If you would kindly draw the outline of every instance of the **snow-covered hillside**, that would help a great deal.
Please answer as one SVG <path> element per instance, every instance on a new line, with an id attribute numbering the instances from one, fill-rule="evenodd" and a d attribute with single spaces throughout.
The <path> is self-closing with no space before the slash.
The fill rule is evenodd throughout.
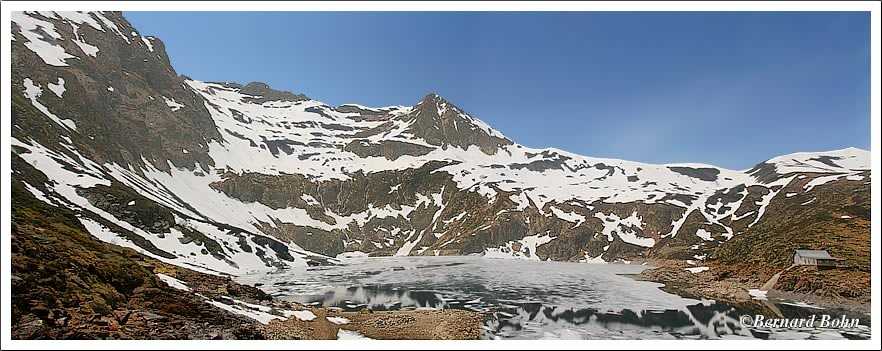
<path id="1" fill-rule="evenodd" d="M 410 106 L 368 107 L 353 104 L 333 107 L 300 94 L 274 90 L 262 84 L 208 83 L 175 76 L 158 38 L 142 37 L 119 14 L 85 13 L 14 13 L 13 62 L 23 68 L 13 73 L 14 117 L 13 145 L 17 155 L 49 180 L 22 179 L 36 198 L 81 212 L 81 223 L 99 239 L 138 249 L 165 261 L 206 271 L 232 273 L 329 261 L 329 257 L 362 252 L 380 255 L 471 254 L 536 259 L 607 261 L 639 257 L 668 248 L 713 248 L 766 218 L 770 202 L 834 182 L 868 182 L 869 152 L 857 149 L 794 154 L 773 158 L 745 172 L 698 164 L 657 165 L 587 157 L 551 148 L 525 148 L 434 93 Z M 138 209 L 142 204 L 162 209 L 172 221 L 158 229 L 143 224 Z M 793 191 L 794 181 L 808 183 Z M 132 129 L 126 134 L 109 126 Z"/>

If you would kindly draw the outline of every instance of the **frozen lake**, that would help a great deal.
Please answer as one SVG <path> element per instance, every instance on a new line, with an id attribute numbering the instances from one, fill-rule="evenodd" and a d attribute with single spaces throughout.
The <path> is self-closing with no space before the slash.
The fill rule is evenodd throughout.
<path id="1" fill-rule="evenodd" d="M 869 328 L 856 332 L 843 333 L 833 330 L 754 330 L 741 327 L 739 316 L 754 313 L 731 305 L 686 298 L 659 290 L 662 284 L 636 280 L 626 275 L 641 273 L 645 266 L 617 264 L 593 264 L 459 257 L 395 257 L 342 259 L 342 265 L 290 269 L 270 274 L 242 276 L 239 280 L 247 284 L 262 283 L 261 288 L 274 296 L 306 304 L 357 311 L 367 307 L 375 311 L 428 308 L 454 308 L 485 312 L 486 338 L 547 339 L 672 339 L 695 338 L 832 339 L 869 337 Z M 822 311 L 790 304 L 773 304 L 786 317 L 801 316 Z"/>

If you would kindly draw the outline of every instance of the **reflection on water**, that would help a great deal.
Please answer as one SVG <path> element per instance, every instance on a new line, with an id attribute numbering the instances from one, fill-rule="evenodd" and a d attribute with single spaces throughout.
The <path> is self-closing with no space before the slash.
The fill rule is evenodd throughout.
<path id="1" fill-rule="evenodd" d="M 356 312 L 368 308 L 374 311 L 448 308 L 469 310 L 485 313 L 486 338 L 548 339 L 664 339 L 709 338 L 810 339 L 869 339 L 870 328 L 864 324 L 855 330 L 809 329 L 768 330 L 743 327 L 738 319 L 743 315 L 763 314 L 773 318 L 777 313 L 786 318 L 807 317 L 815 313 L 842 314 L 789 304 L 761 302 L 740 306 L 684 298 L 660 291 L 660 284 L 638 281 L 622 275 L 638 273 L 646 267 L 627 265 L 593 265 L 568 263 L 488 260 L 474 257 L 410 257 L 406 258 L 379 258 L 347 260 L 348 265 L 290 270 L 268 275 L 242 277 L 244 283 L 261 282 L 270 294 L 302 303 Z M 862 324 L 870 322 L 868 316 L 848 316 L 861 319 Z"/>

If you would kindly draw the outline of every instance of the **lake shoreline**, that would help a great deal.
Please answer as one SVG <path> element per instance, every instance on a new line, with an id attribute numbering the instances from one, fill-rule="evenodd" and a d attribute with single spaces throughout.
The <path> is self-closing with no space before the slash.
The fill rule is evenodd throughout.
<path id="1" fill-rule="evenodd" d="M 366 308 L 357 312 L 346 312 L 330 307 L 315 307 L 284 300 L 270 295 L 260 288 L 260 284 L 241 284 L 235 281 L 234 276 L 206 274 L 133 253 L 131 258 L 141 266 L 150 270 L 157 284 L 151 287 L 141 287 L 134 290 L 127 300 L 106 313 L 88 312 L 78 308 L 47 308 L 38 303 L 32 311 L 48 310 L 48 316 L 25 315 L 12 324 L 12 339 L 106 339 L 181 340 L 304 340 L 371 339 L 406 340 L 475 340 L 484 338 L 483 314 L 464 310 L 428 310 L 375 312 Z"/>
<path id="2" fill-rule="evenodd" d="M 709 269 L 699 272 L 693 273 L 687 270 L 688 266 L 685 262 L 670 260 L 654 260 L 647 263 L 653 267 L 643 271 L 639 274 L 631 275 L 635 279 L 664 284 L 660 289 L 667 292 L 690 298 L 714 300 L 750 308 L 764 307 L 764 302 L 770 300 L 782 302 L 812 306 L 816 308 L 850 314 L 863 315 L 869 315 L 870 309 L 869 301 L 861 301 L 857 299 L 824 296 L 812 293 L 786 291 L 773 288 L 766 291 L 763 298 L 756 298 L 750 294 L 752 290 L 758 290 L 766 281 L 771 274 L 746 275 L 730 274 L 731 267 L 711 264 L 704 264 Z"/>
<path id="3" fill-rule="evenodd" d="M 175 275 L 188 285 L 192 290 L 212 299 L 229 302 L 233 300 L 238 308 L 243 308 L 284 316 L 267 321 L 256 321 L 253 325 L 256 335 L 269 340 L 324 340 L 347 339 L 420 340 L 476 340 L 483 337 L 482 314 L 468 311 L 456 310 L 383 311 L 378 313 L 366 307 L 357 312 L 346 312 L 333 307 L 308 306 L 300 303 L 285 300 L 268 294 L 258 286 L 250 286 L 234 282 L 232 278 L 220 279 L 228 288 L 218 286 L 218 277 L 200 273 L 172 265 L 163 265 L 163 271 Z M 239 294 L 236 300 L 227 298 L 222 292 L 229 292 L 229 287 L 243 291 L 251 291 L 251 294 Z"/>

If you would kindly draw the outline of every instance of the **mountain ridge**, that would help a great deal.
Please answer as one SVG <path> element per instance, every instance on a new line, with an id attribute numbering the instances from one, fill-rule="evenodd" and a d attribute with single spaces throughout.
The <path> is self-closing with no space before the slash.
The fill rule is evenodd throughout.
<path id="1" fill-rule="evenodd" d="M 771 157 L 754 165 L 750 168 L 739 170 L 719 166 L 709 163 L 683 162 L 653 163 L 638 161 L 631 161 L 626 159 L 613 157 L 591 157 L 592 159 L 619 162 L 670 167 L 713 168 L 741 173 L 750 173 L 765 163 L 786 160 L 793 160 L 800 156 L 853 155 L 861 153 L 869 153 L 869 151 L 855 146 L 850 146 L 838 149 L 807 151 L 798 151 Z M 434 92 L 429 92 L 415 104 L 411 106 L 403 105 L 394 105 L 373 107 L 357 103 L 343 103 L 331 108 L 351 107 L 358 110 L 367 111 L 376 111 L 399 110 L 406 108 L 413 108 L 428 101 L 436 100 L 444 104 L 448 104 L 460 112 L 465 113 L 462 109 L 456 106 L 446 98 Z M 276 90 L 264 82 L 256 81 L 245 84 L 234 82 L 203 82 L 184 76 L 185 80 L 205 84 L 214 84 L 243 87 L 252 84 L 261 85 L 276 92 L 302 96 L 306 95 L 293 93 L 283 90 Z M 551 152 L 561 154 L 568 154 L 568 156 L 586 157 L 586 156 L 552 146 L 545 147 L 526 147 L 535 150 Z M 504 135 L 490 125 L 494 134 Z M 864 168 L 857 168 L 850 171 L 866 170 Z M 315 100 L 325 106 L 330 106 L 319 100 Z M 282 99 L 270 99 L 278 101 L 285 101 Z M 306 100 L 314 100 L 308 96 Z"/>
<path id="2" fill-rule="evenodd" d="M 15 168 L 14 180 L 22 182 L 37 199 L 78 212 L 81 223 L 97 238 L 146 252 L 159 260 L 205 272 L 235 274 L 291 266 L 334 262 L 333 257 L 351 255 L 446 255 L 479 254 L 491 257 L 593 262 L 644 260 L 650 258 L 709 259 L 732 239 L 778 219 L 775 210 L 824 202 L 826 210 L 839 211 L 849 206 L 870 206 L 862 198 L 839 205 L 836 199 L 818 199 L 813 189 L 845 188 L 869 192 L 869 152 L 852 148 L 819 153 L 794 153 L 769 159 L 744 172 L 693 163 L 661 165 L 583 156 L 553 148 L 535 149 L 520 145 L 436 94 L 429 94 L 412 106 L 367 107 L 350 103 L 333 107 L 301 94 L 280 91 L 256 81 L 248 84 L 200 82 L 175 73 L 157 38 L 141 37 L 120 13 L 14 13 L 13 74 L 13 147 L 15 156 L 46 176 L 46 180 L 33 179 L 30 171 Z M 853 221 L 870 221 L 858 210 L 848 212 Z M 50 27 L 54 35 L 39 35 Z"/>

